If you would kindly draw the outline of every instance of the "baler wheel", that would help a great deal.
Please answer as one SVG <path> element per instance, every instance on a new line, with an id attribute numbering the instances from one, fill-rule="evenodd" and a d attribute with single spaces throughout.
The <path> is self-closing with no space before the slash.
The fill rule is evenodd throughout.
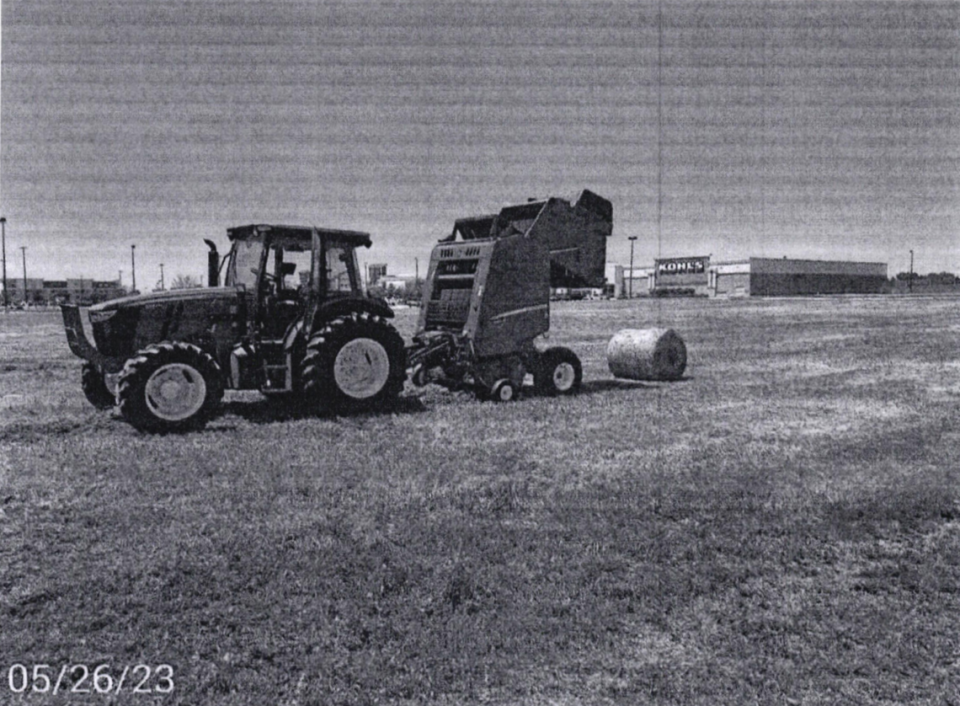
<path id="1" fill-rule="evenodd" d="M 494 383 L 491 389 L 490 395 L 490 399 L 496 402 L 509 402 L 516 399 L 516 388 L 510 379 L 501 379 Z"/>
<path id="2" fill-rule="evenodd" d="M 127 361 L 118 378 L 117 398 L 122 416 L 135 428 L 151 432 L 181 432 L 201 429 L 214 414 L 223 396 L 223 386 L 219 366 L 210 355 L 195 345 L 181 342 L 166 342 L 149 346 Z"/>
<path id="3" fill-rule="evenodd" d="M 81 386 L 87 400 L 98 410 L 105 410 L 113 407 L 116 403 L 115 397 L 110 391 L 106 384 L 104 376 L 96 366 L 89 362 L 84 362 L 81 372 Z"/>
<path id="4" fill-rule="evenodd" d="M 561 346 L 548 349 L 542 353 L 537 370 L 534 376 L 535 388 L 539 394 L 549 396 L 572 394 L 579 390 L 582 380 L 582 364 L 574 352 Z"/>
<path id="5" fill-rule="evenodd" d="M 418 387 L 423 387 L 428 383 L 427 374 L 427 370 L 423 364 L 418 364 L 412 369 L 411 380 L 414 385 Z"/>

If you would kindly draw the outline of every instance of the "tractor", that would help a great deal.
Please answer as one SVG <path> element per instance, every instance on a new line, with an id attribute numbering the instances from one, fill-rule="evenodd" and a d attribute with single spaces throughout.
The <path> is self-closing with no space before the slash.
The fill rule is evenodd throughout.
<path id="1" fill-rule="evenodd" d="M 153 292 L 104 302 L 88 309 L 93 343 L 85 335 L 78 305 L 61 306 L 68 342 L 73 353 L 84 360 L 80 378 L 86 398 L 98 408 L 118 407 L 123 418 L 137 429 L 152 432 L 178 432 L 202 428 L 215 414 L 225 390 L 253 390 L 339 411 L 375 409 L 395 399 L 403 389 L 406 372 L 406 352 L 402 338 L 388 321 L 394 314 L 384 301 L 363 294 L 355 249 L 372 245 L 368 233 L 308 227 L 258 224 L 227 229 L 231 250 L 222 260 L 214 243 L 208 239 L 208 288 Z"/>
<path id="2" fill-rule="evenodd" d="M 499 213 L 458 219 L 449 235 L 434 246 L 424 287 L 417 333 L 408 352 L 408 365 L 412 370 L 412 382 L 419 387 L 431 382 L 453 389 L 470 389 L 478 398 L 504 402 L 516 399 L 528 374 L 532 374 L 535 389 L 544 396 L 576 393 L 582 381 L 582 365 L 576 354 L 565 346 L 543 347 L 543 336 L 550 328 L 550 287 L 603 288 L 607 238 L 612 234 L 612 203 L 585 189 L 574 204 L 556 197 L 505 207 Z"/>

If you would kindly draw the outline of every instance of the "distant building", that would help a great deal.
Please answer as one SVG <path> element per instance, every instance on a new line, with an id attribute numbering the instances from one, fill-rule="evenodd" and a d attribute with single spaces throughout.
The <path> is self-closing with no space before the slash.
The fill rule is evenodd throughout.
<path id="1" fill-rule="evenodd" d="M 613 269 L 613 295 L 615 299 L 644 296 L 649 296 L 654 281 L 652 268 L 648 266 L 644 267 L 634 267 L 632 271 L 628 266 L 615 265 Z"/>
<path id="2" fill-rule="evenodd" d="M 708 293 L 712 296 L 785 296 L 800 295 L 881 293 L 887 290 L 887 263 L 788 259 L 750 258 L 744 260 L 715 263 L 708 268 Z"/>
<path id="3" fill-rule="evenodd" d="M 704 296 L 708 294 L 710 259 L 709 255 L 689 257 L 659 259 L 655 260 L 653 276 L 653 291 L 655 295 L 663 296 L 676 295 Z"/>
<path id="4" fill-rule="evenodd" d="M 378 279 L 378 285 L 388 293 L 393 295 L 406 293 L 408 287 L 412 287 L 416 281 L 415 276 L 411 275 L 407 276 L 389 275 L 384 275 Z"/>
<path id="5" fill-rule="evenodd" d="M 367 286 L 370 287 L 377 286 L 381 279 L 387 275 L 387 264 L 367 264 Z"/>
<path id="6" fill-rule="evenodd" d="M 602 298 L 604 293 L 604 288 L 600 287 L 555 287 L 550 289 L 550 299 L 562 301 L 571 300 L 593 300 Z"/>
<path id="7" fill-rule="evenodd" d="M 752 258 L 712 263 L 709 256 L 657 259 L 653 266 L 635 267 L 632 272 L 629 267 L 613 264 L 614 296 L 618 298 L 645 296 L 798 296 L 825 294 L 883 293 L 888 289 L 887 263 L 792 259 Z"/>
<path id="8" fill-rule="evenodd" d="M 8 293 L 8 303 L 16 306 L 25 302 L 30 305 L 55 305 L 65 303 L 71 303 L 86 306 L 127 295 L 119 281 L 100 281 L 84 278 L 70 278 L 63 280 L 48 280 L 26 278 L 26 296 L 24 296 L 24 280 L 20 278 L 7 278 Z"/>

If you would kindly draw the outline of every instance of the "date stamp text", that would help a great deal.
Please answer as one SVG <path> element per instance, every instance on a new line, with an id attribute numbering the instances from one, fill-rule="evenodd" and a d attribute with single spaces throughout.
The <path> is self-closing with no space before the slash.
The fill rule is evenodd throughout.
<path id="1" fill-rule="evenodd" d="M 143 664 L 117 666 L 106 664 L 89 665 L 81 663 L 58 665 L 13 663 L 6 668 L 6 686 L 9 692 L 20 694 L 85 694 L 118 695 L 123 693 L 142 694 L 172 694 L 175 689 L 173 666 L 166 664 L 151 665 Z"/>

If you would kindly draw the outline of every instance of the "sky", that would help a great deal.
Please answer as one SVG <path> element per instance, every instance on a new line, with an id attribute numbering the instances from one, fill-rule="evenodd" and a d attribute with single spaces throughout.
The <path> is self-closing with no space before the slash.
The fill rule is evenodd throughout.
<path id="1" fill-rule="evenodd" d="M 960 271 L 960 2 L 894 2 L 755 0 L 749 2 L 438 0 L 324 2 L 312 0 L 2 0 L 0 67 L 0 213 L 6 217 L 7 276 L 22 276 L 21 246 L 26 246 L 28 277 L 130 279 L 130 246 L 135 244 L 138 288 L 154 288 L 164 262 L 165 277 L 205 274 L 205 237 L 227 247 L 226 228 L 249 223 L 303 224 L 371 232 L 375 247 L 358 253 L 361 263 L 387 262 L 392 274 L 424 273 L 431 249 L 458 218 L 495 212 L 506 205 L 551 195 L 572 200 L 586 187 L 614 202 L 614 229 L 607 260 L 627 264 L 633 235 L 638 266 L 659 257 L 710 255 L 715 261 L 755 256 L 888 262 L 890 276 L 908 269 L 912 249 L 917 272 Z"/>

